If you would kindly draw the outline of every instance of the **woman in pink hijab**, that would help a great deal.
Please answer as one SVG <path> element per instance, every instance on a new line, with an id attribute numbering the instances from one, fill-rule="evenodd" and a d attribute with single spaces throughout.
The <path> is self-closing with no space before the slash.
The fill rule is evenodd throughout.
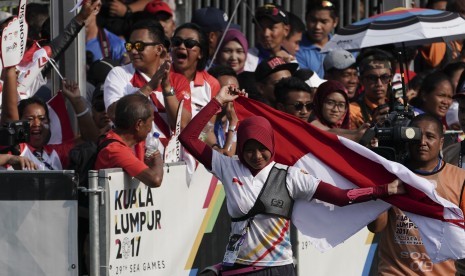
<path id="1" fill-rule="evenodd" d="M 238 74 L 242 72 L 244 68 L 245 63 L 247 56 L 248 46 L 248 42 L 246 38 L 242 32 L 236 29 L 228 29 L 222 42 L 219 46 L 217 61 L 217 65 L 218 64 L 230 67 Z"/>
<path id="2" fill-rule="evenodd" d="M 221 87 L 219 94 L 194 117 L 179 136 L 180 143 L 222 182 L 226 196 L 228 212 L 232 219 L 230 237 L 223 263 L 214 267 L 224 275 L 246 274 L 251 275 L 295 275 L 292 248 L 290 240 L 290 222 L 294 199 L 308 200 L 317 199 L 340 206 L 367 201 L 395 194 L 405 193 L 404 188 L 400 181 L 396 180 L 388 184 L 370 188 L 343 190 L 318 179 L 299 168 L 274 162 L 275 148 L 274 132 L 268 120 L 259 116 L 250 117 L 240 122 L 237 132 L 237 158 L 225 156 L 211 148 L 198 138 L 202 130 L 212 116 L 221 110 L 222 106 L 234 100 L 244 92 L 232 87 Z"/>
<path id="3" fill-rule="evenodd" d="M 328 128 L 336 128 L 349 129 L 350 123 L 349 119 L 350 117 L 348 92 L 342 83 L 332 80 L 328 80 L 318 87 L 313 99 L 313 114 L 315 115 L 316 119 L 310 123 L 321 128 L 327 127 Z"/>

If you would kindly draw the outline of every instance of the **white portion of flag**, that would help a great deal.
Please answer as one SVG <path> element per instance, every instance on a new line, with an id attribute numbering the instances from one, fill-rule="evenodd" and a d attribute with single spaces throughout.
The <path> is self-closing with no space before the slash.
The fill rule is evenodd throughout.
<path id="1" fill-rule="evenodd" d="M 307 236 L 316 248 L 322 252 L 338 245 L 367 225 L 391 206 L 386 202 L 379 200 L 342 207 L 338 207 L 321 201 L 313 200 L 312 202 L 300 201 L 296 202 L 293 213 L 293 222 L 302 233 Z M 451 223 L 446 222 L 406 212 L 410 219 L 417 225 L 427 252 L 434 263 L 449 259 L 465 258 L 465 230 Z M 382 164 L 384 168 L 411 186 L 421 190 L 433 200 L 445 207 L 444 217 L 451 219 L 463 219 L 463 214 L 457 206 L 437 194 L 432 183 L 427 180 L 416 175 L 400 163 L 390 161 L 378 155 L 366 148 L 350 140 L 339 137 L 340 142 L 354 151 L 372 161 Z M 310 153 L 296 162 L 295 166 L 303 168 L 324 181 L 344 189 L 348 189 L 357 187 Z"/>

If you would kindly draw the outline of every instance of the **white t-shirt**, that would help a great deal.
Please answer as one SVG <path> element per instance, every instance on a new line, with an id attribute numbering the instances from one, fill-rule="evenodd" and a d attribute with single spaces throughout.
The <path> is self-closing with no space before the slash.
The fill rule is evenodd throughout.
<path id="1" fill-rule="evenodd" d="M 236 262 L 241 264 L 263 266 L 277 266 L 289 264 L 293 262 L 292 255 L 292 249 L 290 241 L 290 221 L 276 216 L 259 214 L 255 216 L 246 235 L 245 240 L 240 249 Z M 231 217 L 236 218 L 246 215 L 253 206 L 274 165 L 279 166 L 283 165 L 272 162 L 263 169 L 255 176 L 252 175 L 249 169 L 245 166 L 235 157 L 231 158 L 223 155 L 213 150 L 212 163 L 212 173 L 222 181 L 225 190 L 227 202 L 228 212 Z M 287 172 L 286 182 L 291 198 L 296 199 L 311 200 L 320 181 L 299 168 L 290 166 Z M 248 221 L 241 221 L 239 222 L 232 222 L 232 227 L 231 234 L 241 234 Z"/>
<path id="2" fill-rule="evenodd" d="M 134 87 L 131 82 L 133 79 L 136 71 L 132 64 L 126 64 L 128 65 L 114 67 L 109 73 L 105 81 L 104 86 L 104 100 L 106 110 L 109 106 L 124 96 L 134 93 L 139 90 L 139 87 Z M 153 104 L 154 109 L 160 116 L 163 120 L 165 124 L 168 124 L 168 120 L 167 115 L 165 110 L 161 111 Z M 168 138 L 154 122 L 153 124 L 151 133 L 156 132 L 160 133 L 160 138 Z M 161 105 L 165 106 L 163 95 L 160 91 L 156 91 L 154 94 Z M 141 72 L 139 72 L 142 77 L 148 82 L 151 78 L 145 74 Z M 162 143 L 159 143 L 159 150 L 163 155 L 164 151 L 164 147 Z"/>

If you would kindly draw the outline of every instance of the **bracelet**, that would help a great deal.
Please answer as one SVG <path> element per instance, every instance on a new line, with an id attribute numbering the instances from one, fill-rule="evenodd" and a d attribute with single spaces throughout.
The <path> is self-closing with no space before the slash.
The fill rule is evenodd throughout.
<path id="1" fill-rule="evenodd" d="M 171 87 L 170 91 L 166 93 L 165 92 L 161 93 L 163 94 L 163 96 L 167 97 L 176 95 L 175 94 L 174 89 L 175 88 Z"/>
<path id="2" fill-rule="evenodd" d="M 77 118 L 79 118 L 83 116 L 88 113 L 90 112 L 88 111 L 90 111 L 88 107 L 85 109 L 85 110 L 77 114 L 76 115 Z"/>

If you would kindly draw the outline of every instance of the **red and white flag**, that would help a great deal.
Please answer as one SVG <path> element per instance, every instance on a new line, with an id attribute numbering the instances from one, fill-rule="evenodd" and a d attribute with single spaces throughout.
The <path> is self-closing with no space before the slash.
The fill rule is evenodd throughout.
<path id="1" fill-rule="evenodd" d="M 59 144 L 70 140 L 74 138 L 74 135 L 68 113 L 66 108 L 65 99 L 62 93 L 58 92 L 55 96 L 50 99 L 47 103 L 49 111 L 50 121 L 50 125 L 51 137 L 48 144 Z"/>
<path id="2" fill-rule="evenodd" d="M 46 80 L 41 74 L 41 73 L 48 61 L 49 56 L 51 56 L 51 49 L 48 45 L 42 48 L 35 43 L 27 50 L 21 62 L 17 65 L 17 69 L 19 72 L 17 84 L 17 89 L 19 94 L 22 99 L 28 98 L 33 96 L 41 86 L 46 84 Z"/>
<path id="3" fill-rule="evenodd" d="M 406 183 L 407 194 L 394 196 L 386 199 L 340 207 L 316 200 L 310 202 L 298 200 L 294 206 L 292 219 L 299 231 L 308 237 L 317 249 L 324 251 L 341 243 L 364 227 L 393 205 L 404 211 L 415 223 L 419 228 L 424 245 L 433 263 L 449 259 L 465 258 L 465 232 L 463 224 L 463 214 L 459 207 L 438 195 L 432 183 L 416 175 L 401 164 L 387 160 L 368 149 L 352 141 L 318 129 L 294 116 L 281 112 L 263 104 L 240 96 L 234 103 L 239 120 L 256 115 L 265 117 L 269 120 L 275 132 L 275 162 L 300 167 L 317 177 L 344 189 L 359 187 L 369 187 L 385 184 L 397 178 Z"/>

